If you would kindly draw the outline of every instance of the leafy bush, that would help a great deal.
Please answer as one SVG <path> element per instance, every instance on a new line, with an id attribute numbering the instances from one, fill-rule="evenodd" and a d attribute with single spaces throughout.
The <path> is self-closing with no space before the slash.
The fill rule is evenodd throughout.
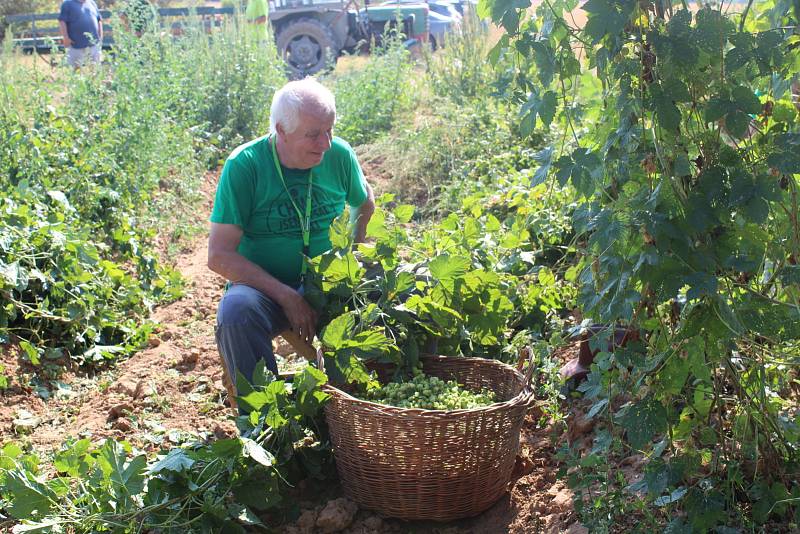
<path id="1" fill-rule="evenodd" d="M 576 503 L 590 529 L 604 531 L 631 509 L 607 505 L 624 497 L 622 473 L 613 466 L 620 455 L 644 453 L 649 460 L 643 481 L 627 489 L 642 494 L 649 514 L 663 516 L 671 531 L 720 531 L 737 524 L 751 530 L 775 520 L 796 529 L 800 488 L 795 477 L 800 457 L 796 384 L 800 337 L 796 265 L 799 255 L 798 206 L 800 126 L 789 88 L 796 80 L 800 55 L 796 33 L 798 11 L 786 2 L 750 3 L 736 14 L 706 6 L 695 12 L 663 2 L 623 2 L 592 0 L 584 5 L 589 20 L 581 28 L 572 24 L 570 2 L 543 3 L 530 18 L 511 1 L 483 2 L 482 9 L 507 29 L 498 47 L 516 51 L 519 59 L 506 92 L 520 107 L 521 131 L 558 123 L 566 135 L 539 153 L 538 181 L 552 180 L 574 186 L 581 201 L 573 216 L 580 256 L 580 307 L 593 321 L 628 324 L 641 334 L 641 341 L 621 349 L 607 350 L 609 331 L 595 342 L 601 350 L 581 391 L 593 402 L 590 414 L 604 421 L 594 448 L 580 458 L 571 457 L 564 473 L 577 492 Z"/>
<path id="2" fill-rule="evenodd" d="M 355 146 L 372 141 L 391 129 L 408 109 L 412 98 L 412 65 L 409 59 L 409 54 L 398 36 L 386 35 L 382 46 L 375 49 L 363 68 L 334 77 L 333 90 L 336 96 L 337 110 L 336 134 Z"/>
<path id="3" fill-rule="evenodd" d="M 502 73 L 502 69 L 497 69 L 486 59 L 490 49 L 488 26 L 484 21 L 479 20 L 473 11 L 467 9 L 461 25 L 448 33 L 446 37 L 446 45 L 435 53 L 428 49 L 424 49 L 424 58 L 427 71 L 427 80 L 434 94 L 460 104 L 470 99 L 477 98 L 485 102 L 492 89 L 492 84 Z"/>
<path id="4" fill-rule="evenodd" d="M 328 396 L 318 389 L 325 383 L 325 375 L 310 367 L 298 373 L 292 384 L 277 380 L 261 366 L 256 372 L 256 382 L 240 400 L 240 405 L 248 406 L 248 414 L 239 418 L 240 437 L 216 441 L 212 444 L 193 443 L 163 451 L 157 456 L 149 459 L 126 443 L 107 440 L 98 445 L 84 439 L 66 444 L 55 456 L 53 466 L 43 466 L 35 454 L 26 454 L 16 443 L 7 443 L 0 450 L 0 507 L 29 530 L 65 531 L 86 534 L 101 532 L 124 533 L 153 531 L 176 534 L 186 532 L 247 532 L 244 527 L 265 526 L 257 514 L 288 510 L 295 502 L 284 495 L 301 480 L 322 479 L 331 474 L 330 452 L 313 429 L 319 427 L 320 408 Z M 41 475 L 45 467 L 56 475 L 48 479 Z"/>
<path id="5" fill-rule="evenodd" d="M 153 243 L 158 229 L 171 224 L 171 214 L 186 217 L 193 211 L 186 206 L 194 197 L 204 161 L 214 164 L 235 145 L 265 131 L 270 94 L 285 80 L 274 48 L 259 49 L 243 40 L 232 23 L 210 37 L 199 22 L 187 19 L 182 38 L 148 33 L 141 40 L 117 31 L 115 49 L 99 72 L 58 72 L 60 92 L 54 96 L 48 74 L 18 64 L 9 53 L 1 57 L 3 71 L 0 118 L 0 224 L 0 342 L 20 340 L 30 362 L 68 355 L 81 363 L 100 364 L 140 346 L 147 336 L 146 318 L 155 302 L 176 297 L 181 287 L 179 275 L 161 264 Z"/>

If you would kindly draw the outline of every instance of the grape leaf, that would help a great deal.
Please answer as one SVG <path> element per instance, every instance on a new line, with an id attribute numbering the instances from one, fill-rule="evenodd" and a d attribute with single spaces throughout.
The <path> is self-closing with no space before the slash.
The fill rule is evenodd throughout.
<path id="1" fill-rule="evenodd" d="M 661 403 L 651 398 L 647 398 L 629 406 L 619 418 L 620 423 L 627 432 L 627 440 L 634 449 L 641 450 L 658 434 L 667 430 L 667 412 Z"/>
<path id="2" fill-rule="evenodd" d="M 588 13 L 588 19 L 583 32 L 590 37 L 593 45 L 608 35 L 615 35 L 621 31 L 628 19 L 633 3 L 629 2 L 625 2 L 602 0 L 588 0 L 583 6 L 583 10 Z"/>

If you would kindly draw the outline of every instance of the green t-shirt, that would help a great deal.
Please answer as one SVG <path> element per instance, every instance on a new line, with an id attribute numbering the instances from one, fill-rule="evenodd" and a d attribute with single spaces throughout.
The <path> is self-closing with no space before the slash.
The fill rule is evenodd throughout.
<path id="1" fill-rule="evenodd" d="M 269 21 L 263 24 L 252 22 L 257 19 L 268 15 L 268 7 L 267 0 L 249 0 L 246 7 L 245 16 L 247 27 L 247 33 L 249 38 L 255 41 L 265 41 L 269 38 L 267 25 Z"/>
<path id="2" fill-rule="evenodd" d="M 244 229 L 238 252 L 282 282 L 292 287 L 299 286 L 302 261 L 302 233 L 299 218 L 276 171 L 268 135 L 245 144 L 234 150 L 226 162 L 221 175 L 210 220 L 214 223 L 234 224 Z M 313 175 L 310 256 L 314 257 L 330 249 L 329 229 L 333 220 L 343 212 L 345 203 L 356 209 L 367 199 L 366 180 L 352 148 L 340 138 L 334 137 L 330 148 L 324 155 L 322 162 L 310 170 Z M 301 213 L 305 215 L 309 170 L 299 170 L 282 167 L 286 185 Z"/>

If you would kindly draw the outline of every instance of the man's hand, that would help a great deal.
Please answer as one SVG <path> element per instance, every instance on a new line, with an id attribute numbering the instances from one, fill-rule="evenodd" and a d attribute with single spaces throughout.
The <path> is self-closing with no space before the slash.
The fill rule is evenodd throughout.
<path id="1" fill-rule="evenodd" d="M 74 44 L 70 38 L 69 39 L 67 27 L 65 22 L 59 19 L 59 28 L 62 38 L 62 42 L 64 47 L 70 47 Z"/>
<path id="2" fill-rule="evenodd" d="M 366 233 L 368 224 L 375 210 L 375 200 L 374 193 L 368 182 L 366 185 L 367 194 L 367 198 L 364 203 L 356 209 L 353 215 L 355 220 L 354 239 L 354 243 L 356 244 L 364 242 L 366 238 Z"/>
<path id="3" fill-rule="evenodd" d="M 304 298 L 295 290 L 287 286 L 287 291 L 278 298 L 278 303 L 282 308 L 288 320 L 292 330 L 295 333 L 304 341 L 311 344 L 316 334 L 317 314 Z"/>
<path id="4" fill-rule="evenodd" d="M 295 334 L 308 343 L 312 341 L 316 333 L 317 314 L 296 290 L 284 284 L 255 264 L 240 255 L 237 251 L 243 232 L 239 226 L 229 224 L 211 223 L 208 253 L 208 268 L 234 283 L 241 283 L 257 289 L 281 306 Z"/>

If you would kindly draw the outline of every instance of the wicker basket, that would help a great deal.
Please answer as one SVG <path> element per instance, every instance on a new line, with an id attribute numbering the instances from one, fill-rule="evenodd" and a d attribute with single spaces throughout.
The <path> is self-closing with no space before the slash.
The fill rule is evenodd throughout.
<path id="1" fill-rule="evenodd" d="M 422 358 L 424 373 L 444 379 L 454 379 L 470 389 L 490 388 L 502 401 L 480 409 L 446 411 L 395 408 L 359 399 L 334 386 L 325 386 L 331 397 L 325 408 L 338 471 L 346 494 L 361 506 L 387 516 L 411 520 L 423 519 L 445 521 L 477 515 L 488 508 L 506 492 L 518 451 L 520 430 L 526 411 L 533 399 L 528 378 L 512 367 L 498 361 L 476 358 L 430 356 Z"/>

